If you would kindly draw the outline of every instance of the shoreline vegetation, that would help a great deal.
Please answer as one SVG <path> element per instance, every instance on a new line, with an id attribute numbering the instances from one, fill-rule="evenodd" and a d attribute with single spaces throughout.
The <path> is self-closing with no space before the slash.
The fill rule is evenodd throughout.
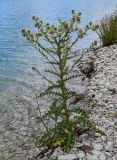
<path id="1" fill-rule="evenodd" d="M 117 130 L 116 126 L 117 110 L 117 102 L 116 98 L 117 94 L 117 76 L 116 72 L 117 68 L 117 64 L 116 60 L 117 56 L 117 14 L 115 10 L 115 13 L 109 17 L 105 17 L 99 24 L 94 25 L 90 22 L 84 29 L 79 28 L 80 19 L 81 13 L 77 13 L 73 9 L 72 14 L 72 18 L 68 21 L 59 20 L 60 26 L 58 27 L 49 24 L 45 24 L 37 18 L 33 17 L 35 23 L 35 27 L 37 27 L 39 32 L 34 34 L 27 30 L 22 29 L 22 32 L 29 42 L 33 44 L 46 59 L 49 65 L 50 63 L 55 70 L 45 70 L 47 76 L 47 72 L 60 78 L 56 82 L 56 84 L 44 75 L 35 67 L 31 68 L 35 71 L 51 84 L 46 91 L 41 94 L 39 99 L 38 94 L 32 94 L 33 104 L 26 100 L 25 107 L 23 102 L 19 103 L 18 99 L 15 107 L 10 106 L 8 110 L 3 110 L 1 113 L 1 128 L 0 135 L 1 133 L 0 144 L 0 160 L 8 160 L 6 159 L 14 160 L 41 160 L 47 159 L 54 160 L 80 160 L 78 159 L 87 160 L 106 160 L 109 158 L 116 160 L 117 154 L 116 142 Z M 82 63 L 82 55 L 79 56 L 79 51 L 72 51 L 72 46 L 85 36 L 88 30 L 96 31 L 99 35 L 101 48 L 94 49 L 98 42 L 94 41 L 91 45 L 89 51 L 94 53 Z M 86 85 L 87 91 L 81 95 L 68 89 L 66 81 L 71 80 L 79 76 L 79 72 L 77 75 L 74 71 L 78 67 L 80 70 L 82 79 Z M 43 46 L 38 40 L 43 37 L 44 37 L 51 47 Z M 75 39 L 71 44 L 71 33 L 76 32 L 78 33 Z M 74 61 L 72 66 L 66 66 L 72 58 Z M 49 95 L 49 99 L 42 96 L 42 95 Z M 47 106 L 47 111 L 44 113 L 45 105 Z M 53 61 L 50 61 L 49 57 L 53 58 Z M 56 65 L 59 66 L 56 73 Z M 70 69 L 74 69 L 70 74 Z"/>

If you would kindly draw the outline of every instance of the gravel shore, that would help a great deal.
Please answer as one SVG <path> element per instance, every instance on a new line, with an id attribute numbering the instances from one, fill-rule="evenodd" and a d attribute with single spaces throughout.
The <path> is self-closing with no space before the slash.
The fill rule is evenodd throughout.
<path id="1" fill-rule="evenodd" d="M 96 103 L 96 105 L 92 110 L 90 114 L 90 118 L 96 125 L 96 127 L 103 131 L 105 135 L 98 134 L 96 140 L 92 142 L 92 146 L 93 145 L 95 150 L 93 152 L 96 157 L 95 159 L 104 160 L 116 160 L 117 158 L 117 45 L 111 45 L 113 46 L 105 47 L 103 48 L 98 50 L 94 55 L 94 60 L 95 72 L 93 73 L 88 85 L 88 92 L 90 96 L 93 96 Z M 92 156 L 94 155 L 89 155 L 87 156 L 91 158 L 89 159 L 94 159 Z"/>
<path id="2" fill-rule="evenodd" d="M 111 45 L 113 46 L 106 47 L 96 50 L 94 54 L 92 55 L 91 59 L 93 59 L 94 67 L 95 68 L 90 78 L 86 80 L 87 86 L 87 92 L 89 97 L 92 97 L 92 101 L 94 102 L 94 105 L 92 109 L 90 109 L 90 112 L 89 116 L 92 122 L 94 122 L 97 129 L 97 132 L 93 138 L 90 137 L 89 134 L 86 134 L 79 136 L 75 146 L 72 150 L 70 154 L 64 156 L 60 156 L 59 160 L 117 160 L 117 45 Z"/>
<path id="3" fill-rule="evenodd" d="M 71 151 L 70 154 L 62 155 L 62 151 L 58 151 L 58 160 L 79 160 L 77 159 L 84 160 L 117 160 L 117 45 L 113 45 L 111 46 L 102 48 L 98 50 L 93 54 L 94 64 L 95 69 L 90 78 L 86 80 L 87 88 L 87 92 L 88 96 L 92 98 L 95 104 L 90 113 L 90 118 L 95 124 L 98 129 L 98 131 L 93 138 L 88 135 L 90 134 L 84 134 L 79 137 L 75 145 Z M 34 94 L 29 91 L 24 97 L 20 96 L 13 99 L 9 100 L 9 108 L 4 107 L 0 112 L 0 160 L 32 160 L 33 155 L 38 155 L 39 149 L 35 147 L 34 142 L 30 139 L 30 135 L 38 129 L 38 124 L 37 127 L 35 121 L 34 116 L 38 111 L 36 99 Z M 39 105 L 44 109 L 42 105 L 44 105 L 44 100 L 40 100 Z M 32 99 L 32 101 L 29 100 Z M 15 101 L 15 103 L 12 102 Z"/>

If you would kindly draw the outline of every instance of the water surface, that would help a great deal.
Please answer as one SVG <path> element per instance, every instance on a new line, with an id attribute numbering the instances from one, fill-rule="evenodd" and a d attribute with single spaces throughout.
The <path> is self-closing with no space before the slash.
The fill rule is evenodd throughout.
<path id="1" fill-rule="evenodd" d="M 46 21 L 53 23 L 57 23 L 59 17 L 65 18 L 69 18 L 71 9 L 75 9 L 83 13 L 82 18 L 82 23 L 83 25 L 90 21 L 95 22 L 101 18 L 106 14 L 111 13 L 115 8 L 117 1 L 115 0 L 0 0 L 0 106 L 3 106 L 3 104 L 6 104 L 7 100 L 14 96 L 22 92 L 22 90 L 26 90 L 32 86 L 39 85 L 41 80 L 33 73 L 31 69 L 33 65 L 39 66 L 43 66 L 41 58 L 35 49 L 28 44 L 22 36 L 20 32 L 20 29 L 25 27 L 30 29 L 34 27 L 31 19 L 33 15 L 35 15 L 41 18 Z M 82 48 L 89 44 L 91 38 L 94 39 L 93 35 L 88 39 L 85 44 L 80 44 Z"/>

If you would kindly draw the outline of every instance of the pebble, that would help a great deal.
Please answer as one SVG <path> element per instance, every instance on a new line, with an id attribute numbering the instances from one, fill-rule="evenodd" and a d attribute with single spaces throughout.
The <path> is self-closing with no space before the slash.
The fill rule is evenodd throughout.
<path id="1" fill-rule="evenodd" d="M 112 159 L 113 160 L 117 160 L 117 157 L 113 156 Z"/>
<path id="2" fill-rule="evenodd" d="M 86 157 L 87 160 L 98 160 L 97 156 L 95 155 L 88 154 Z"/>
<path id="3" fill-rule="evenodd" d="M 111 157 L 112 156 L 110 152 L 105 152 L 105 155 L 109 157 Z"/>
<path id="4" fill-rule="evenodd" d="M 92 154 L 97 156 L 98 158 L 100 156 L 101 152 L 96 150 L 94 150 L 93 149 Z"/>
<path id="5" fill-rule="evenodd" d="M 94 144 L 94 146 L 95 150 L 100 151 L 103 149 L 103 145 L 96 143 L 98 144 Z"/>
<path id="6" fill-rule="evenodd" d="M 57 160 L 78 160 L 78 157 L 76 155 L 72 154 L 68 154 L 66 155 L 62 155 L 57 158 Z"/>
<path id="7" fill-rule="evenodd" d="M 101 153 L 101 155 L 99 157 L 100 160 L 106 160 L 106 157 L 104 153 Z"/>
<path id="8" fill-rule="evenodd" d="M 78 156 L 80 158 L 84 158 L 85 157 L 85 153 L 83 151 L 79 151 Z"/>
<path id="9" fill-rule="evenodd" d="M 104 142 L 106 140 L 106 136 L 101 136 L 101 138 Z"/>

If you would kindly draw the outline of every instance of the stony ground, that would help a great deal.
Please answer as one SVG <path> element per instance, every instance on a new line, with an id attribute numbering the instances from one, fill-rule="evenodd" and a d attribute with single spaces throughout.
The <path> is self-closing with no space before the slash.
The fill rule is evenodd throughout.
<path id="1" fill-rule="evenodd" d="M 95 70 L 91 78 L 87 80 L 87 92 L 89 96 L 93 99 L 95 105 L 91 110 L 90 114 L 90 118 L 95 124 L 97 128 L 97 133 L 93 137 L 88 133 L 81 135 L 77 140 L 75 145 L 69 154 L 65 155 L 64 156 L 61 150 L 55 151 L 53 158 L 55 160 L 56 155 L 58 156 L 57 160 L 79 160 L 77 159 L 84 160 L 117 160 L 117 45 L 112 46 L 103 48 L 95 52 L 93 57 L 94 61 Z M 39 149 L 35 147 L 35 144 L 30 136 L 39 129 L 39 128 L 35 121 L 34 116 L 38 111 L 38 106 L 40 106 L 44 109 L 43 104 L 44 106 L 44 100 L 37 102 L 35 97 L 35 93 L 33 94 L 29 91 L 26 95 L 22 97 L 22 95 L 12 98 L 14 99 L 9 99 L 9 108 L 4 106 L 0 112 L 0 160 L 32 160 L 32 157 L 38 153 Z M 47 101 L 49 102 L 49 98 Z"/>
<path id="2" fill-rule="evenodd" d="M 93 95 L 95 102 L 96 100 L 96 106 L 95 106 L 90 114 L 90 118 L 94 121 L 97 127 L 105 133 L 104 135 L 98 134 L 96 139 L 92 143 L 93 147 L 94 145 L 93 155 L 90 154 L 88 155 L 89 159 L 110 160 L 116 160 L 117 158 L 117 45 L 112 45 L 114 46 L 106 47 L 97 51 L 94 58 L 95 60 L 94 64 L 96 68 L 95 69 L 95 73 L 93 74 L 88 87 L 89 91 L 89 95 Z M 94 159 L 93 157 L 94 154 Z"/>
<path id="3" fill-rule="evenodd" d="M 21 96 L 15 97 L 8 100 L 9 102 L 9 107 L 4 105 L 0 112 L 0 160 L 26 160 L 26 158 L 29 154 L 31 149 L 32 149 L 32 142 L 30 142 L 29 138 L 31 131 L 30 133 L 30 129 L 32 124 L 32 119 L 31 121 L 32 115 L 32 109 L 30 99 L 34 97 L 30 97 L 29 99 L 28 94 L 25 98 Z M 34 106 L 33 109 L 35 108 L 36 109 Z"/>
<path id="4" fill-rule="evenodd" d="M 97 130 L 97 132 L 94 137 L 92 137 L 88 134 L 84 134 L 79 137 L 75 145 L 70 154 L 64 156 L 60 156 L 58 160 L 73 160 L 77 159 L 82 160 L 117 160 L 117 45 L 113 45 L 113 46 L 102 48 L 96 51 L 95 52 L 92 58 L 94 62 L 94 65 L 95 69 L 91 76 L 91 77 L 87 82 L 88 95 L 92 98 L 94 102 L 94 106 L 91 110 L 90 115 L 90 119 L 95 123 Z"/>

